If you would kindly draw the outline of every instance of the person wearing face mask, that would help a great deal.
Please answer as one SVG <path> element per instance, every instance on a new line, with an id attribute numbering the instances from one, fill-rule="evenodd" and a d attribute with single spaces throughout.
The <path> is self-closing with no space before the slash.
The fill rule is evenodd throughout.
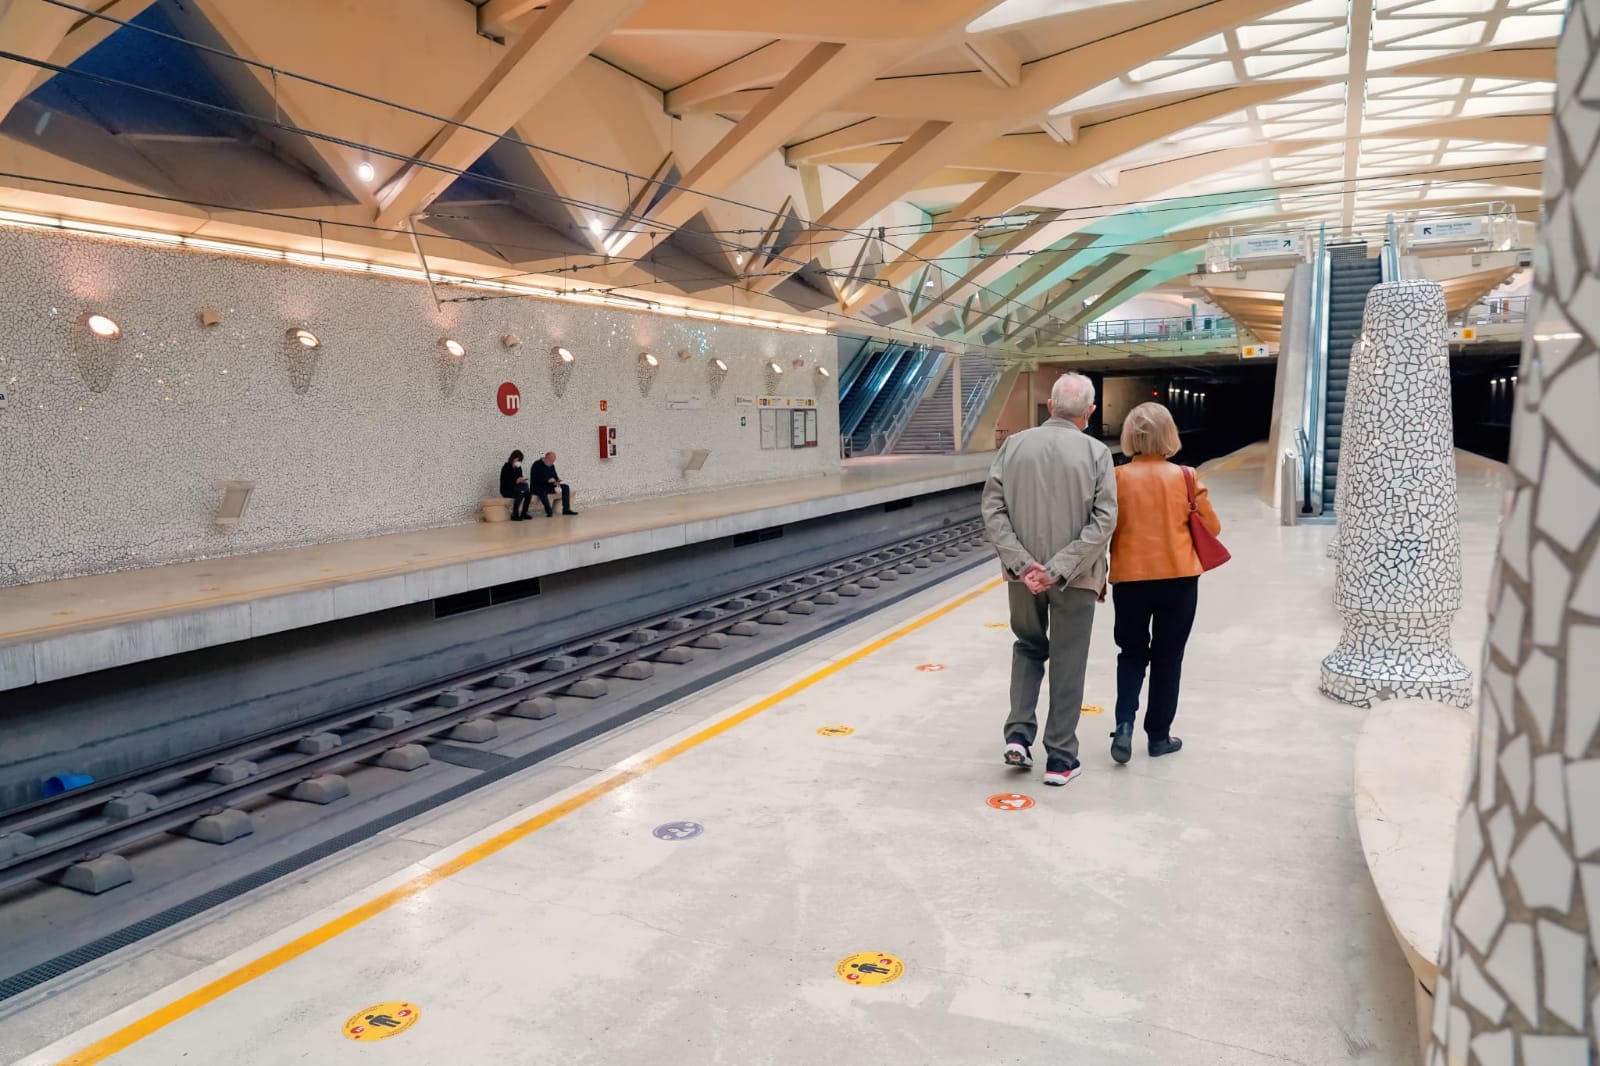
<path id="1" fill-rule="evenodd" d="M 523 472 L 523 453 L 518 450 L 511 453 L 500 474 L 500 493 L 502 497 L 512 500 L 510 520 L 515 521 L 529 520 L 528 509 L 533 495 L 528 479 Z"/>

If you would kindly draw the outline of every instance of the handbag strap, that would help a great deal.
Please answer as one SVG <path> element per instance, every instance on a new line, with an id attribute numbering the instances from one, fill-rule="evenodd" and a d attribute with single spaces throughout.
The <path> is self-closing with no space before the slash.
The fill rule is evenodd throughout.
<path id="1" fill-rule="evenodd" d="M 1189 512 L 1193 513 L 1197 511 L 1196 490 L 1196 482 L 1195 473 L 1192 468 L 1186 466 L 1182 468 L 1186 484 Z"/>

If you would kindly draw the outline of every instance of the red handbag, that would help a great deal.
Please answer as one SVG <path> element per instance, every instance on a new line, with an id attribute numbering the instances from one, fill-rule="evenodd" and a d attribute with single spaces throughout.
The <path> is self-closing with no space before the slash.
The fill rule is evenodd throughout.
<path id="1" fill-rule="evenodd" d="M 1207 529 L 1197 507 L 1195 473 L 1191 468 L 1183 467 L 1188 495 L 1188 523 L 1195 550 L 1203 571 L 1210 571 L 1231 560 L 1231 554 L 1218 538 Z"/>

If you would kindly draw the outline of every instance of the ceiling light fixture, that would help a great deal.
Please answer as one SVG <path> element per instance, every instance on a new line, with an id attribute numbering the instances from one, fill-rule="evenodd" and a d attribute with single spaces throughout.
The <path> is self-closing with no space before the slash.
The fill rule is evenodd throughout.
<path id="1" fill-rule="evenodd" d="M 376 174 L 375 168 L 369 161 L 363 160 L 357 166 L 356 170 L 358 178 L 364 183 L 370 184 L 374 181 Z"/>
<path id="2" fill-rule="evenodd" d="M 596 235 L 601 235 L 604 231 L 604 224 L 599 218 L 590 218 L 588 225 L 591 232 Z"/>
<path id="3" fill-rule="evenodd" d="M 445 352 L 452 357 L 456 358 L 460 358 L 464 356 L 466 351 L 463 345 L 458 341 L 452 338 L 446 338 L 441 340 L 441 345 Z"/>
<path id="4" fill-rule="evenodd" d="M 287 332 L 287 337 L 290 342 L 306 349 L 316 349 L 320 347 L 321 343 L 318 337 L 308 329 L 299 327 L 291 329 Z"/>
<path id="5" fill-rule="evenodd" d="M 98 313 L 86 313 L 82 320 L 84 325 L 92 334 L 103 339 L 111 340 L 118 339 L 121 335 L 121 328 L 119 324 L 108 316 Z"/>

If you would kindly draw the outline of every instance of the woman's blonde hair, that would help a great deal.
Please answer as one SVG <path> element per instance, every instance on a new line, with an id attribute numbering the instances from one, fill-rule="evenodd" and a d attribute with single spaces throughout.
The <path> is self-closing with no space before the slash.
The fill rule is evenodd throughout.
<path id="1" fill-rule="evenodd" d="M 1164 405 L 1154 402 L 1146 402 L 1134 408 L 1124 420 L 1121 435 L 1121 449 L 1125 456 L 1131 457 L 1142 454 L 1158 454 L 1169 458 L 1181 450 L 1181 441 L 1173 416 Z"/>

